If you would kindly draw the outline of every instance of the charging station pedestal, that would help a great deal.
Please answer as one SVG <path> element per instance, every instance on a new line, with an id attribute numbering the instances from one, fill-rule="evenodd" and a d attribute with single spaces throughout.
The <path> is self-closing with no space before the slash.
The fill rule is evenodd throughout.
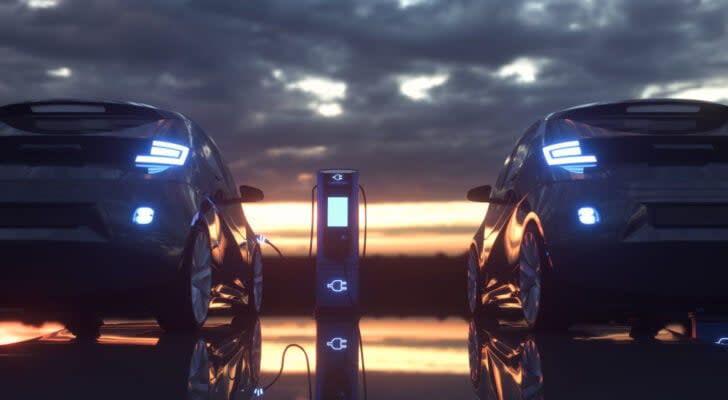
<path id="1" fill-rule="evenodd" d="M 317 336 L 316 399 L 332 399 L 349 400 L 358 398 L 358 387 L 359 317 L 358 313 L 359 303 L 359 174 L 357 170 L 343 169 L 319 170 L 317 177 L 316 199 L 317 203 L 317 217 L 316 294 L 316 308 Z"/>
<path id="2" fill-rule="evenodd" d="M 341 169 L 319 170 L 317 178 L 317 208 L 318 212 L 317 225 L 316 288 L 316 313 L 337 312 L 356 312 L 358 308 L 359 292 L 359 206 L 358 198 L 359 190 L 359 173 L 355 170 Z"/>

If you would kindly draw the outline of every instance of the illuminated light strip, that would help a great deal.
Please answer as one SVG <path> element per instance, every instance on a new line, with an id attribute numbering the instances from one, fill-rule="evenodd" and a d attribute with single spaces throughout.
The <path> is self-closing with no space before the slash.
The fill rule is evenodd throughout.
<path id="1" fill-rule="evenodd" d="M 179 157 L 181 152 L 178 150 L 161 147 L 158 146 L 156 147 L 153 146 L 151 149 L 150 154 L 154 156 L 161 156 L 166 157 L 177 158 Z"/>
<path id="2" fill-rule="evenodd" d="M 548 165 L 590 164 L 592 166 L 597 163 L 597 158 L 593 155 L 583 155 L 582 152 L 579 141 L 570 141 L 544 146 L 542 150 Z"/>
<path id="3" fill-rule="evenodd" d="M 722 345 L 728 345 L 728 337 L 720 337 L 715 343 L 715 344 Z"/>
<path id="4" fill-rule="evenodd" d="M 189 149 L 188 147 L 172 143 L 157 140 L 153 140 L 149 155 L 137 155 L 135 162 L 139 167 L 147 167 L 157 165 L 175 165 L 179 166 L 184 165 L 189 153 Z"/>

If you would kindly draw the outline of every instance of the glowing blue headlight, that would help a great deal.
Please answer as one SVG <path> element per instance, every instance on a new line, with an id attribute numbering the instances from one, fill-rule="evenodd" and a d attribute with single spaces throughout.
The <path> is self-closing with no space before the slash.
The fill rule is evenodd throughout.
<path id="1" fill-rule="evenodd" d="M 147 207 L 138 207 L 134 212 L 132 217 L 132 221 L 136 224 L 141 225 L 145 225 L 149 224 L 153 221 L 154 217 L 154 209 Z"/>
<path id="2" fill-rule="evenodd" d="M 598 212 L 595 208 L 591 207 L 580 207 L 577 212 L 578 218 L 581 223 L 585 225 L 593 225 L 600 222 L 600 216 Z"/>
<path id="3" fill-rule="evenodd" d="M 185 146 L 173 143 L 157 140 L 153 140 L 149 154 L 140 155 L 136 155 L 135 162 L 138 167 L 148 167 L 151 173 L 155 173 L 151 171 L 161 172 L 159 168 L 165 168 L 165 166 L 179 166 L 184 165 L 189 153 L 189 148 Z"/>
<path id="4" fill-rule="evenodd" d="M 595 166 L 597 162 L 597 159 L 595 155 L 587 155 L 583 154 L 580 144 L 578 140 L 575 140 L 544 146 L 542 150 L 548 165 L 553 166 L 555 165 L 560 166 L 568 165 Z"/>

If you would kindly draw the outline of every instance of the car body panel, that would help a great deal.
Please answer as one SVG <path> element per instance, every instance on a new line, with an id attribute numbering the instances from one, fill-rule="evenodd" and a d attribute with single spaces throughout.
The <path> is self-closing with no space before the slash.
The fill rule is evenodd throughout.
<path id="1" fill-rule="evenodd" d="M 214 262 L 212 287 L 229 294 L 222 299 L 214 295 L 214 301 L 222 301 L 221 306 L 247 302 L 246 274 L 250 274 L 252 252 L 259 251 L 254 232 L 245 218 L 240 203 L 223 200 L 238 198 L 237 188 L 214 143 L 196 124 L 182 115 L 134 103 L 69 101 L 68 100 L 19 104 L 1 107 L 0 124 L 0 141 L 6 145 L 0 153 L 0 214 L 5 216 L 0 223 L 0 247 L 4 249 L 3 269 L 7 278 L 2 281 L 5 307 L 59 306 L 64 303 L 77 303 L 87 298 L 110 300 L 96 302 L 102 309 L 117 302 L 126 293 L 144 292 L 136 301 L 144 302 L 150 297 L 165 295 L 164 289 L 175 279 L 193 226 L 206 229 L 209 234 Z M 44 125 L 36 131 L 19 129 L 33 126 L 23 112 L 34 104 L 101 104 L 111 110 L 121 109 L 119 119 L 136 118 L 134 113 L 161 119 L 140 123 L 115 131 L 54 131 L 55 125 Z M 152 139 L 161 139 L 188 146 L 190 151 L 184 167 L 174 166 L 156 173 L 134 164 L 134 155 L 148 153 Z M 135 207 L 150 206 L 155 210 L 154 221 L 148 225 L 134 225 L 131 218 Z M 92 116 L 92 122 L 98 123 L 100 116 Z M 74 260 L 70 266 L 63 260 Z"/>

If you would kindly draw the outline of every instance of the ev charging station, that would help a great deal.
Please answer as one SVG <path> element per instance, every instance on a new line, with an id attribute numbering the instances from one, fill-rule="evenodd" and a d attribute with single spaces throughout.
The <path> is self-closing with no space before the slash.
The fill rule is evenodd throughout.
<path id="1" fill-rule="evenodd" d="M 342 169 L 319 170 L 317 178 L 316 195 L 318 215 L 317 224 L 316 287 L 316 315 L 328 312 L 356 312 L 358 308 L 359 246 L 359 183 L 359 171 Z"/>
<path id="2" fill-rule="evenodd" d="M 317 213 L 317 245 L 315 281 L 317 337 L 316 344 L 317 361 L 316 374 L 316 399 L 357 399 L 359 386 L 359 353 L 360 349 L 359 308 L 359 175 L 358 171 L 347 169 L 327 169 L 318 172 L 316 191 Z"/>

